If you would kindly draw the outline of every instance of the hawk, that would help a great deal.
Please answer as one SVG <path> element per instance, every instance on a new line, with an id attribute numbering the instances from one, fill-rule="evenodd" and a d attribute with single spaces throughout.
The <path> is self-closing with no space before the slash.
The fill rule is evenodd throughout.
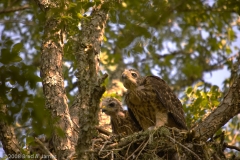
<path id="1" fill-rule="evenodd" d="M 183 129 L 188 130 L 185 122 L 184 113 L 182 105 L 180 101 L 164 80 L 156 76 L 151 76 L 141 77 L 138 71 L 134 69 L 126 69 L 122 74 L 122 80 L 124 87 L 128 90 L 125 97 L 125 101 L 127 105 L 130 116 L 137 120 L 137 121 L 144 130 L 146 130 L 151 127 L 157 127 L 164 126 L 175 127 L 179 129 Z"/>
<path id="2" fill-rule="evenodd" d="M 102 111 L 103 112 L 111 117 L 111 124 L 113 133 L 119 135 L 124 136 L 129 135 L 133 133 L 141 130 L 140 126 L 134 122 L 130 116 L 128 115 L 128 111 L 124 111 L 122 107 L 121 102 L 115 98 L 110 97 L 108 98 L 104 98 L 101 105 Z"/>

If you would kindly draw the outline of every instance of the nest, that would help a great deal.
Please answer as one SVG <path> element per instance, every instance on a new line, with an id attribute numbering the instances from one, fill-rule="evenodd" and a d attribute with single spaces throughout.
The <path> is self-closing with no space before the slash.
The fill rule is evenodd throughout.
<path id="1" fill-rule="evenodd" d="M 175 160 L 179 159 L 184 160 L 203 160 L 216 159 L 222 160 L 226 159 L 223 153 L 224 148 L 222 143 L 215 141 L 211 140 L 207 142 L 203 142 L 198 139 L 194 138 L 194 134 L 191 132 L 179 130 L 175 128 L 161 127 L 156 129 L 139 132 L 124 137 L 112 135 L 108 135 L 100 133 L 98 137 L 92 141 L 92 155 L 93 159 L 116 160 L 148 159 L 155 160 L 166 160 L 170 159 Z"/>

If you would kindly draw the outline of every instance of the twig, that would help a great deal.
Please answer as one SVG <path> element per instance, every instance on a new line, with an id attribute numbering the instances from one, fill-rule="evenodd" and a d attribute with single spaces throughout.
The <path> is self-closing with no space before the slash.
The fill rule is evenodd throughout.
<path id="1" fill-rule="evenodd" d="M 105 141 L 100 150 L 98 153 L 98 155 L 100 155 L 103 149 L 107 144 L 108 142 L 109 144 L 109 141 Z M 108 155 L 109 155 L 109 154 L 108 153 Z"/>
<path id="2" fill-rule="evenodd" d="M 114 160 L 114 155 L 112 150 L 111 153 L 111 160 Z"/>
<path id="3" fill-rule="evenodd" d="M 175 142 L 174 145 L 176 149 L 178 157 L 180 157 L 179 154 L 179 149 L 177 145 L 176 144 Z M 173 139 L 175 139 L 175 137 L 174 130 L 170 130 L 172 131 Z"/>
<path id="4" fill-rule="evenodd" d="M 121 148 L 117 149 L 104 150 L 102 150 L 102 152 L 106 152 L 115 151 L 119 151 L 125 149 L 127 146 L 128 148 L 128 145 Z M 95 151 L 94 150 L 94 152 L 95 152 Z"/>
<path id="5" fill-rule="evenodd" d="M 92 139 L 92 148 L 94 151 L 94 146 L 96 142 L 102 141 L 101 137 L 97 139 Z"/>
<path id="6" fill-rule="evenodd" d="M 125 160 L 127 160 L 131 157 L 139 150 L 140 150 L 140 149 L 144 144 L 144 140 L 139 147 Z"/>
<path id="7" fill-rule="evenodd" d="M 102 156 L 98 155 L 101 157 L 98 157 L 104 159 L 105 158 L 112 153 L 112 151 L 108 151 L 108 153 L 106 155 Z"/>
<path id="8" fill-rule="evenodd" d="M 130 143 L 132 143 L 142 141 L 146 139 L 148 136 L 149 138 L 149 131 L 139 131 L 141 132 L 136 132 L 126 137 L 119 139 L 121 140 L 117 143 L 114 143 L 110 145 L 107 146 L 107 149 L 112 149 L 118 147 L 122 147 L 128 145 Z M 157 132 L 163 128 L 160 128 L 162 127 L 158 128 L 155 132 Z M 165 128 L 167 128 L 166 126 Z"/>
<path id="9" fill-rule="evenodd" d="M 75 152 L 74 152 L 70 153 L 67 157 L 67 159 L 72 159 L 70 160 L 75 159 L 77 158 L 77 156 Z"/>
<path id="10" fill-rule="evenodd" d="M 145 148 L 149 141 L 149 138 L 145 144 L 144 144 L 142 148 L 138 154 L 135 159 L 138 159 L 139 156 L 142 152 L 144 148 Z"/>
<path id="11" fill-rule="evenodd" d="M 134 142 L 132 142 L 128 144 L 128 146 L 125 156 L 128 156 L 128 153 L 130 148 L 133 143 Z"/>
<path id="12" fill-rule="evenodd" d="M 176 140 L 171 137 L 167 135 L 164 136 L 168 137 L 173 143 L 177 143 L 177 144 L 185 149 L 191 153 L 199 160 L 201 160 L 201 158 L 196 154 L 188 148 L 180 143 L 176 141 Z"/>
<path id="13" fill-rule="evenodd" d="M 51 156 L 49 157 L 54 160 L 57 160 L 55 157 L 45 146 L 37 137 L 35 137 L 35 141 L 41 146 L 42 146 L 43 151 L 47 154 Z"/>
<path id="14" fill-rule="evenodd" d="M 112 133 L 108 131 L 102 128 L 103 127 L 96 126 L 96 128 L 99 132 L 108 136 L 112 135 L 110 134 Z"/>
<path id="15" fill-rule="evenodd" d="M 19 7 L 15 7 L 9 8 L 2 10 L 0 10 L 0 14 L 5 13 L 13 12 L 27 9 L 32 8 L 28 5 L 26 5 Z"/>
<path id="16" fill-rule="evenodd" d="M 224 147 L 231 149 L 234 149 L 240 152 L 240 148 L 232 145 L 228 145 L 227 143 L 224 143 Z"/>
<path id="17" fill-rule="evenodd" d="M 108 75 L 109 74 L 105 73 L 99 78 L 98 82 L 100 85 L 103 84 L 103 83 L 108 76 Z"/>
<path id="18" fill-rule="evenodd" d="M 116 143 L 112 144 L 107 147 L 108 149 L 112 149 L 113 148 L 126 146 L 128 144 L 132 142 L 137 142 L 142 141 L 147 137 L 148 133 L 148 131 L 146 132 L 145 130 L 144 132 L 140 131 L 141 132 L 136 132 L 133 134 L 123 138 L 122 137 L 118 143 Z"/>
<path id="19" fill-rule="evenodd" d="M 0 23 L 6 24 L 9 23 L 16 23 L 20 24 L 18 23 L 24 24 L 30 26 L 32 26 L 36 24 L 32 21 L 27 21 L 29 20 L 22 21 L 18 19 L 12 19 L 10 20 L 0 20 Z"/>
<path id="20" fill-rule="evenodd" d="M 103 134 L 100 134 L 97 136 L 103 139 L 103 141 L 105 141 L 109 140 L 109 136 L 107 136 Z"/>

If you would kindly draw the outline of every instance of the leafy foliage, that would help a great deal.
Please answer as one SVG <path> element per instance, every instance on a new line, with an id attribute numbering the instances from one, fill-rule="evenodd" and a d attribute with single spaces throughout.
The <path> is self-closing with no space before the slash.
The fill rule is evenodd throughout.
<path id="1" fill-rule="evenodd" d="M 164 1 L 154 0 L 150 1 L 136 0 L 117 1 L 110 1 L 105 4 L 104 8 L 110 8 L 108 21 L 105 32 L 105 36 L 100 57 L 100 63 L 101 72 L 107 72 L 110 76 L 109 84 L 111 84 L 111 77 L 120 78 L 119 72 L 125 68 L 133 67 L 137 69 L 144 75 L 153 74 L 162 77 L 179 95 L 183 95 L 183 101 L 188 125 L 192 126 L 202 119 L 216 107 L 218 106 L 224 94 L 219 87 L 205 82 L 205 75 L 226 67 L 229 72 L 233 73 L 234 58 L 239 51 L 239 46 L 235 45 L 236 40 L 239 40 L 239 26 L 240 0 L 230 1 L 221 0 L 211 1 L 192 0 L 180 1 L 176 0 Z M 52 132 L 47 122 L 52 121 L 44 107 L 44 99 L 39 76 L 40 48 L 45 18 L 45 14 L 36 3 L 28 1 L 17 1 L 11 0 L 0 2 L 0 27 L 1 32 L 0 61 L 0 96 L 8 106 L 9 110 L 8 121 L 18 127 L 17 133 L 23 144 L 26 137 L 21 133 L 26 132 L 30 137 L 34 134 L 38 135 L 43 134 L 48 135 Z M 81 24 L 89 20 L 92 7 L 101 2 L 95 1 L 68 1 L 68 6 L 52 13 L 63 22 L 62 26 L 66 27 L 66 33 L 64 51 L 64 75 L 69 105 L 73 102 L 77 90 L 75 78 L 76 63 L 73 56 L 75 36 L 81 33 Z M 225 127 L 228 142 L 239 145 L 238 127 L 239 116 L 235 116 Z M 20 7 L 28 4 L 27 9 L 7 12 L 1 12 L 8 8 Z M 226 79 L 222 90 L 226 90 L 231 83 L 231 79 Z M 120 96 L 115 93 L 110 96 Z"/>
<path id="2" fill-rule="evenodd" d="M 188 125 L 190 126 L 195 124 L 199 121 L 203 119 L 213 111 L 219 104 L 221 100 L 222 96 L 222 92 L 220 91 L 218 86 L 213 86 L 207 91 L 205 91 L 203 87 L 203 83 L 200 82 L 193 87 L 188 87 L 185 92 L 186 94 L 184 95 L 186 95 L 183 100 L 184 107 L 187 115 L 186 117 Z"/>

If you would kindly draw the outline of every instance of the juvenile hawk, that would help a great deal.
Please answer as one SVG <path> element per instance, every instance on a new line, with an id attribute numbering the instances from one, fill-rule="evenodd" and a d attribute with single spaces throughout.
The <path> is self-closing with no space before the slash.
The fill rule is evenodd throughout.
<path id="1" fill-rule="evenodd" d="M 104 112 L 111 117 L 111 123 L 112 129 L 114 134 L 125 136 L 141 130 L 140 126 L 134 122 L 128 114 L 128 111 L 124 111 L 122 107 L 121 102 L 115 98 L 111 98 L 105 98 L 102 100 L 101 109 L 102 107 L 102 112 Z"/>
<path id="2" fill-rule="evenodd" d="M 151 76 L 141 77 L 138 71 L 132 69 L 126 70 L 122 74 L 122 80 L 125 88 L 128 89 L 125 99 L 128 109 L 130 116 L 137 120 L 141 127 L 145 130 L 153 126 L 159 127 L 165 125 L 171 127 L 175 127 L 181 129 L 187 129 L 185 121 L 183 108 L 181 103 L 177 97 L 170 88 L 165 82 L 165 81 L 160 78 L 156 76 Z"/>

